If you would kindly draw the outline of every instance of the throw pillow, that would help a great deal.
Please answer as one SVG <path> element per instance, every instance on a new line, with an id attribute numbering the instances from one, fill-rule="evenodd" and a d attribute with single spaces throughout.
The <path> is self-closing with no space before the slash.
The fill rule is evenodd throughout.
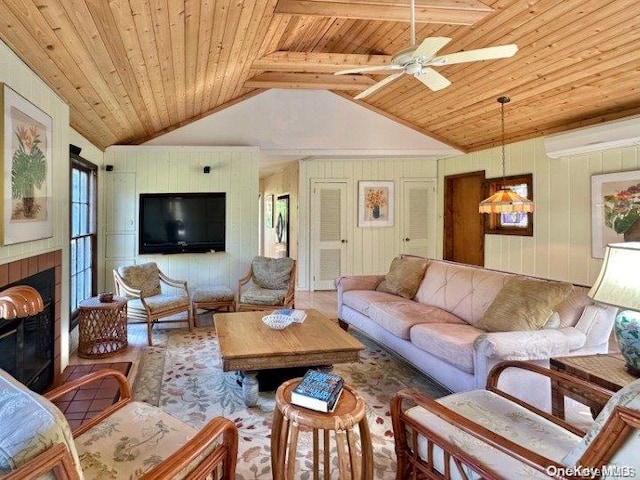
<path id="1" fill-rule="evenodd" d="M 539 330 L 548 320 L 552 314 L 555 306 L 559 304 L 568 294 L 573 286 L 569 283 L 531 279 L 516 277 L 511 280 L 500 290 L 482 318 L 477 322 L 475 326 L 486 331 L 493 332 Z"/>
<path id="2" fill-rule="evenodd" d="M 386 275 L 384 280 L 378 285 L 377 290 L 410 299 L 414 297 L 424 276 L 428 262 L 426 258 L 414 256 L 401 256 L 393 259 L 389 271 Z"/>
<path id="3" fill-rule="evenodd" d="M 291 276 L 291 272 L 294 264 L 294 260 L 288 257 L 282 258 L 271 258 L 260 256 L 256 256 L 252 263 L 252 270 L 253 280 L 259 287 L 274 290 L 287 290 Z"/>

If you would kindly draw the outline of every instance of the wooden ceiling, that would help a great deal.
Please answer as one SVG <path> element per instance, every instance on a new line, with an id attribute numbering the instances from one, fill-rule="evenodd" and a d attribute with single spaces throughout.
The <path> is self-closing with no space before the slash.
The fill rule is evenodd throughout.
<path id="1" fill-rule="evenodd" d="M 394 53 L 410 45 L 409 0 L 0 0 L 0 38 L 69 105 L 71 126 L 101 149 L 114 144 L 139 144 L 269 88 L 318 88 L 331 90 L 350 99 L 384 75 L 336 76 L 332 73 L 345 67 L 386 63 Z M 634 0 L 447 0 L 416 0 L 417 40 L 439 35 L 453 38 L 440 54 L 512 43 L 518 44 L 519 51 L 513 58 L 437 67 L 453 84 L 435 93 L 407 74 L 359 103 L 464 151 L 483 149 L 500 143 L 500 107 L 495 99 L 506 93 L 513 101 L 505 107 L 507 143 L 640 113 L 640 3 Z"/>

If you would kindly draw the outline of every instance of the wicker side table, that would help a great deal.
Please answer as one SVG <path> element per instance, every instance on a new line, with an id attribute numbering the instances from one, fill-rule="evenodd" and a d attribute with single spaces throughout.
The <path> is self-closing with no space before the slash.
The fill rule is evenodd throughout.
<path id="1" fill-rule="evenodd" d="M 271 458 L 273 478 L 293 480 L 295 476 L 296 458 L 299 431 L 311 431 L 313 440 L 313 478 L 318 480 L 320 474 L 319 461 L 319 431 L 323 431 L 323 479 L 330 479 L 330 434 L 334 433 L 337 450 L 339 475 L 339 480 L 369 480 L 373 478 L 373 456 L 371 439 L 366 417 L 364 400 L 356 391 L 346 384 L 334 411 L 330 413 L 323 413 L 290 404 L 291 392 L 302 379 L 298 378 L 283 383 L 276 392 L 276 407 L 274 411 L 271 442 Z M 359 443 L 355 431 L 357 426 L 359 430 Z"/>
<path id="2" fill-rule="evenodd" d="M 128 345 L 127 332 L 127 298 L 115 296 L 112 302 L 100 302 L 96 296 L 82 301 L 79 305 L 79 337 L 78 356 L 85 358 L 104 358 L 115 354 L 125 349 Z"/>

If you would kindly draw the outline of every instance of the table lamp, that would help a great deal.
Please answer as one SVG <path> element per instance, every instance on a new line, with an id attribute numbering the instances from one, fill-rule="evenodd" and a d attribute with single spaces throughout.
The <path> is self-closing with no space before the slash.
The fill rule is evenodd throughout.
<path id="1" fill-rule="evenodd" d="M 614 327 L 615 337 L 627 365 L 628 370 L 635 375 L 640 376 L 640 242 L 612 243 L 607 246 L 601 270 L 588 295 L 595 301 L 618 307 L 620 310 L 615 320 Z"/>

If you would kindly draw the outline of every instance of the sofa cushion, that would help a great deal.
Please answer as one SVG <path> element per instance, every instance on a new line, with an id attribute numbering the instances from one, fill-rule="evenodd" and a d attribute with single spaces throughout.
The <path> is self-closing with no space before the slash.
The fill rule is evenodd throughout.
<path id="1" fill-rule="evenodd" d="M 485 332 L 471 325 L 465 324 L 426 324 L 422 323 L 411 328 L 410 333 L 410 339 L 413 345 L 441 359 L 470 374 L 474 373 L 473 355 L 474 351 L 473 347 L 475 339 Z"/>
<path id="2" fill-rule="evenodd" d="M 514 275 L 501 272 L 497 272 L 477 267 L 463 265 L 442 261 L 431 260 L 429 264 L 423 280 L 414 299 L 421 303 L 436 306 L 456 315 L 468 323 L 474 324 L 485 312 L 507 280 Z"/>
<path id="3" fill-rule="evenodd" d="M 560 303 L 567 295 L 572 287 L 570 283 L 540 280 L 522 277 L 517 277 L 510 280 L 500 291 L 481 319 L 475 323 L 477 327 L 490 332 L 534 330 L 540 329 L 547 321 L 552 314 L 554 307 Z"/>
<path id="4" fill-rule="evenodd" d="M 393 259 L 389 271 L 386 275 L 384 280 L 377 286 L 377 290 L 389 293 L 410 299 L 414 297 L 424 276 L 428 261 L 426 258 L 414 256 L 401 256 Z"/>
<path id="5" fill-rule="evenodd" d="M 437 307 L 422 304 L 412 301 L 395 301 L 391 302 L 376 302 L 370 305 L 368 313 L 369 318 L 376 323 L 395 335 L 406 340 L 410 338 L 410 330 L 414 325 L 422 323 L 449 323 L 464 324 L 464 321 L 458 317 Z"/>
<path id="6" fill-rule="evenodd" d="M 343 305 L 350 307 L 358 312 L 368 316 L 370 307 L 374 303 L 383 302 L 413 302 L 410 300 L 404 300 L 400 297 L 388 293 L 371 290 L 352 290 L 344 293 L 342 297 Z"/>
<path id="7" fill-rule="evenodd" d="M 572 289 L 562 302 L 555 308 L 560 317 L 560 327 L 575 326 L 577 323 L 585 307 L 594 303 L 587 295 L 589 288 L 577 286 L 572 286 Z"/>
<path id="8" fill-rule="evenodd" d="M 271 258 L 260 256 L 256 256 L 252 262 L 252 279 L 261 288 L 277 290 L 285 290 L 288 288 L 292 270 L 294 263 L 293 259 L 288 257 L 282 258 Z"/>

